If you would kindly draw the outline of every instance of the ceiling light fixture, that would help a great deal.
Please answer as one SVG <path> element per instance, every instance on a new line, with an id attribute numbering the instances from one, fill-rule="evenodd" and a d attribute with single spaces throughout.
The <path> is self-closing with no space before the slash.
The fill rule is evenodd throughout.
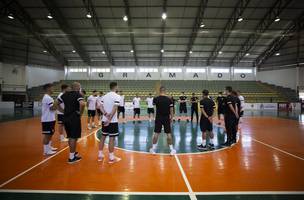
<path id="1" fill-rule="evenodd" d="M 274 21 L 277 22 L 281 21 L 279 20 L 281 19 L 277 16 Z"/>
<path id="2" fill-rule="evenodd" d="M 129 51 L 132 53 L 135 51 L 133 49 Z"/>
<path id="3" fill-rule="evenodd" d="M 200 26 L 201 28 L 205 27 L 205 26 L 202 22 Z"/>
<path id="4" fill-rule="evenodd" d="M 189 53 L 192 54 L 193 53 L 190 49 Z"/>
<path id="5" fill-rule="evenodd" d="M 92 16 L 89 11 L 86 15 L 87 18 L 92 18 Z"/>
<path id="6" fill-rule="evenodd" d="M 161 53 L 164 53 L 164 49 L 161 49 Z"/>
<path id="7" fill-rule="evenodd" d="M 76 53 L 76 51 L 74 50 L 72 50 L 72 53 Z"/>
<path id="8" fill-rule="evenodd" d="M 128 21 L 128 17 L 129 16 L 125 15 L 124 14 L 123 21 Z"/>
<path id="9" fill-rule="evenodd" d="M 222 54 L 224 52 L 220 51 L 219 50 L 219 54 Z"/>
<path id="10" fill-rule="evenodd" d="M 53 16 L 49 13 L 47 16 L 48 19 L 53 19 Z"/>
<path id="11" fill-rule="evenodd" d="M 105 54 L 105 51 L 102 51 L 102 54 Z"/>
<path id="12" fill-rule="evenodd" d="M 14 16 L 10 13 L 9 15 L 8 13 L 8 18 L 10 19 L 14 19 Z"/>
<path id="13" fill-rule="evenodd" d="M 245 56 L 249 56 L 251 54 L 247 53 L 246 52 Z"/>
<path id="14" fill-rule="evenodd" d="M 279 52 L 274 55 L 278 56 L 280 55 L 280 54 Z"/>
<path id="15" fill-rule="evenodd" d="M 244 21 L 242 20 L 244 19 L 240 16 L 239 15 L 238 22 Z"/>
<path id="16" fill-rule="evenodd" d="M 164 21 L 167 17 L 167 14 L 165 12 L 161 14 L 163 15 L 161 16 Z"/>
<path id="17" fill-rule="evenodd" d="M 44 49 L 43 53 L 47 53 L 46 49 L 45 51 Z"/>

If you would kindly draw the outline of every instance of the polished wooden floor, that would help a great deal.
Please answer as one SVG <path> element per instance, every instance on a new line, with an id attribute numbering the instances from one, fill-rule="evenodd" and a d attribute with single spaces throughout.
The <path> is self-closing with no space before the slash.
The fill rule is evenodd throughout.
<path id="1" fill-rule="evenodd" d="M 0 158 L 1 162 L 0 169 L 0 190 L 6 191 L 13 190 L 95 191 L 120 192 L 193 193 L 197 194 L 207 192 L 297 192 L 304 193 L 304 124 L 299 121 L 272 117 L 245 117 L 241 126 L 240 141 L 229 149 L 207 153 L 185 154 L 173 156 L 163 155 L 150 155 L 145 153 L 126 151 L 120 149 L 116 150 L 118 156 L 122 158 L 121 162 L 114 164 L 108 164 L 106 160 L 102 162 L 97 162 L 98 142 L 95 137 L 95 130 L 89 131 L 83 128 L 83 137 L 79 142 L 78 149 L 83 158 L 81 162 L 71 165 L 67 163 L 68 150 L 67 143 L 59 143 L 59 136 L 55 133 L 53 144 L 61 150 L 54 156 L 50 157 L 43 156 L 41 142 L 42 138 L 39 117 L 0 123 Z M 83 127 L 87 127 L 83 118 Z"/>

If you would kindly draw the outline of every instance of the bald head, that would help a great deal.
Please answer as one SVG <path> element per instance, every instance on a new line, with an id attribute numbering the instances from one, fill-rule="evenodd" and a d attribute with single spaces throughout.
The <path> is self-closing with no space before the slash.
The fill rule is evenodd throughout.
<path id="1" fill-rule="evenodd" d="M 78 82 L 74 82 L 74 84 L 73 82 L 71 86 L 73 91 L 79 91 L 81 87 L 81 84 Z"/>

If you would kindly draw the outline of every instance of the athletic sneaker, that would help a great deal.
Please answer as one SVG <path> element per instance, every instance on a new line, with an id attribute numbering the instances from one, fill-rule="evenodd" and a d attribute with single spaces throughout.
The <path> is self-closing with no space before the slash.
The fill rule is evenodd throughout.
<path id="1" fill-rule="evenodd" d="M 46 152 L 44 152 L 44 155 L 53 155 L 57 153 L 58 152 L 50 150 Z"/>
<path id="2" fill-rule="evenodd" d="M 197 148 L 201 150 L 207 150 L 207 146 L 202 144 L 200 145 L 198 145 Z"/>
<path id="3" fill-rule="evenodd" d="M 98 156 L 98 160 L 99 162 L 104 160 L 104 155 L 100 156 Z"/>
<path id="4" fill-rule="evenodd" d="M 116 156 L 113 160 L 109 159 L 109 163 L 111 164 L 121 161 L 121 158 L 117 157 Z"/>
<path id="5" fill-rule="evenodd" d="M 50 147 L 52 151 L 57 151 L 58 148 L 57 148 L 50 146 Z"/>
<path id="6" fill-rule="evenodd" d="M 68 163 L 71 164 L 78 162 L 82 159 L 80 156 L 76 156 L 76 153 L 73 159 L 68 159 Z"/>
<path id="7" fill-rule="evenodd" d="M 92 128 L 96 128 L 96 126 L 94 125 L 92 125 Z"/>
<path id="8" fill-rule="evenodd" d="M 221 145 L 223 146 L 227 146 L 225 147 L 231 146 L 231 143 L 227 141 L 226 142 Z"/>
<path id="9" fill-rule="evenodd" d="M 92 129 L 89 125 L 88 128 L 88 130 L 91 130 Z"/>
<path id="10" fill-rule="evenodd" d="M 214 144 L 210 143 L 208 144 L 209 148 L 214 149 L 215 148 Z"/>
<path id="11" fill-rule="evenodd" d="M 176 154 L 176 150 L 174 149 L 173 148 L 170 152 L 170 155 L 175 155 Z"/>
<path id="12" fill-rule="evenodd" d="M 70 141 L 67 139 L 69 138 L 63 138 L 59 141 L 64 142 Z"/>
<path id="13" fill-rule="evenodd" d="M 155 154 L 156 154 L 155 150 L 152 148 L 150 148 L 149 152 L 154 155 Z"/>

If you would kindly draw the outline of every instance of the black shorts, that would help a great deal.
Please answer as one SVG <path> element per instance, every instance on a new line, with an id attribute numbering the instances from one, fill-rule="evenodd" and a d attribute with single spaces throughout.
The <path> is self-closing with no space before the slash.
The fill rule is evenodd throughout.
<path id="1" fill-rule="evenodd" d="M 157 133 L 161 133 L 162 127 L 164 127 L 164 132 L 168 134 L 172 132 L 171 129 L 171 125 L 170 118 L 168 117 L 157 117 L 155 120 L 155 125 L 154 132 Z"/>
<path id="2" fill-rule="evenodd" d="M 242 117 L 243 117 L 244 113 L 243 109 L 242 111 L 241 111 L 239 116 Z"/>
<path id="3" fill-rule="evenodd" d="M 154 115 L 154 108 L 147 108 L 147 113 L 149 114 L 153 113 Z"/>
<path id="4" fill-rule="evenodd" d="M 68 116 L 65 116 L 64 125 L 66 132 L 68 138 L 76 139 L 81 137 L 81 119 L 80 115 L 75 112 L 75 113 Z"/>
<path id="5" fill-rule="evenodd" d="M 217 111 L 217 113 L 218 115 L 223 114 L 224 116 L 224 109 L 220 107 L 219 107 Z"/>
<path id="6" fill-rule="evenodd" d="M 42 122 L 42 134 L 49 135 L 53 135 L 55 131 L 55 125 L 56 121 L 53 121 L 49 122 Z"/>
<path id="7" fill-rule="evenodd" d="M 118 113 L 125 113 L 125 107 L 123 106 L 118 106 Z"/>
<path id="8" fill-rule="evenodd" d="M 57 114 L 57 120 L 58 124 L 63 124 L 64 122 L 64 115 L 62 114 Z"/>
<path id="9" fill-rule="evenodd" d="M 138 114 L 139 116 L 140 114 L 140 108 L 135 108 L 133 109 L 134 111 L 134 115 Z"/>
<path id="10" fill-rule="evenodd" d="M 102 111 L 99 109 L 96 110 L 98 115 L 101 116 L 99 115 L 103 115 Z"/>
<path id="11" fill-rule="evenodd" d="M 96 113 L 96 110 L 88 110 L 88 117 L 95 117 Z"/>
<path id="12" fill-rule="evenodd" d="M 102 135 L 106 136 L 113 137 L 119 136 L 118 124 L 117 122 L 115 123 L 111 123 L 107 126 L 104 126 L 104 122 L 102 122 Z"/>
<path id="13" fill-rule="evenodd" d="M 181 113 L 187 113 L 187 108 L 186 104 L 180 104 L 179 111 Z"/>
<path id="14" fill-rule="evenodd" d="M 213 129 L 213 125 L 209 120 L 209 119 L 203 116 L 201 116 L 200 123 L 200 128 L 202 132 L 210 131 L 210 133 Z"/>

